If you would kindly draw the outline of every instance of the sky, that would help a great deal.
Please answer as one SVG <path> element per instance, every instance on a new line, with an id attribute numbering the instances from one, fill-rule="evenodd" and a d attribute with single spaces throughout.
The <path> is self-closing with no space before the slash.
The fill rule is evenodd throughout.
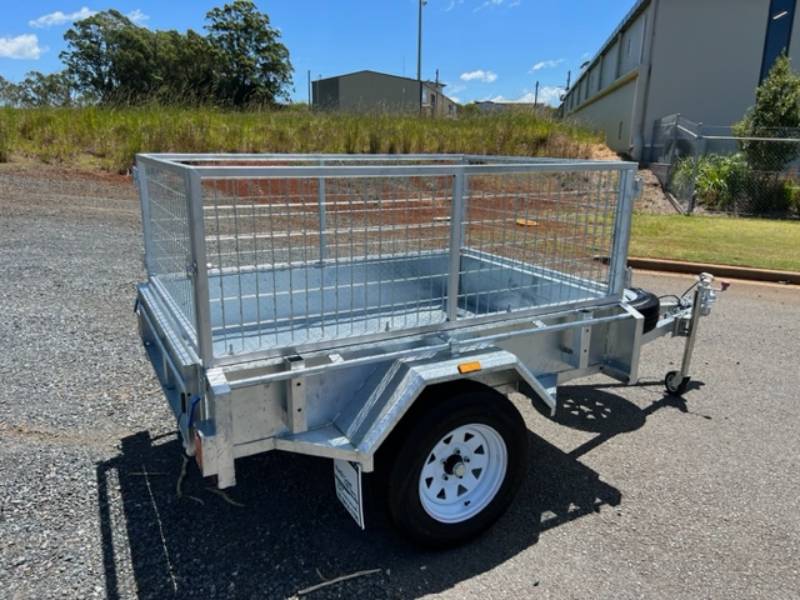
<path id="1" fill-rule="evenodd" d="M 593 57 L 636 0 L 428 0 L 423 10 L 423 78 L 434 79 L 438 68 L 447 95 L 461 103 L 479 100 L 532 102 L 536 81 L 540 81 L 540 100 L 557 105 L 570 69 L 574 80 L 582 62 Z M 418 0 L 256 0 L 257 7 L 268 14 L 274 27 L 280 30 L 294 67 L 293 101 L 306 101 L 308 70 L 313 79 L 368 69 L 416 78 Z M 118 0 L 108 5 L 107 0 L 31 0 L 24 2 L 4 0 L 0 25 L 0 76 L 18 82 L 30 69 L 47 73 L 60 70 L 59 52 L 64 49 L 63 34 L 74 21 L 100 10 L 116 8 L 142 27 L 202 31 L 206 12 L 225 0 Z"/>

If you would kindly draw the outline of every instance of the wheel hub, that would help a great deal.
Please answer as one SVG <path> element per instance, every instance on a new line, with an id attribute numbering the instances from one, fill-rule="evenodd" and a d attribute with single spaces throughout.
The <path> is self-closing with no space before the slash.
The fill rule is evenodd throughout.
<path id="1" fill-rule="evenodd" d="M 424 509 L 432 518 L 445 523 L 455 523 L 467 520 L 481 511 L 494 499 L 505 477 L 508 459 L 505 441 L 495 429 L 486 424 L 476 423 L 458 427 L 447 434 L 431 449 L 420 473 L 419 488 L 419 498 Z"/>
<path id="2" fill-rule="evenodd" d="M 446 459 L 445 459 L 443 468 L 446 475 L 454 475 L 457 477 L 463 477 L 466 472 L 466 466 L 462 457 L 458 454 L 453 454 Z"/>

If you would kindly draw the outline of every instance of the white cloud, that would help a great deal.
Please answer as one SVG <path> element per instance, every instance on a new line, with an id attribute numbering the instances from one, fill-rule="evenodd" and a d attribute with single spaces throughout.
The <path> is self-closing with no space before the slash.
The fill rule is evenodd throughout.
<path id="1" fill-rule="evenodd" d="M 41 54 L 47 51 L 47 48 L 40 46 L 37 35 L 33 34 L 24 34 L 14 37 L 0 37 L 0 58 L 36 60 L 40 58 Z"/>
<path id="2" fill-rule="evenodd" d="M 145 14 L 139 9 L 135 9 L 126 15 L 128 19 L 130 19 L 134 23 L 138 25 L 150 19 L 150 16 Z"/>
<path id="3" fill-rule="evenodd" d="M 531 71 L 533 72 L 538 71 L 543 69 L 547 69 L 554 68 L 565 62 L 564 58 L 546 60 L 538 62 L 532 67 Z"/>
<path id="4" fill-rule="evenodd" d="M 36 19 L 28 21 L 28 25 L 35 28 L 44 28 L 66 24 L 85 19 L 92 16 L 98 12 L 85 6 L 72 13 L 65 13 L 61 11 L 57 11 L 47 14 L 41 16 Z"/>
<path id="5" fill-rule="evenodd" d="M 560 103 L 560 96 L 565 92 L 564 88 L 557 86 L 543 86 L 539 88 L 538 101 L 541 104 L 547 104 L 551 106 L 558 106 Z M 523 95 L 515 99 L 508 99 L 501 95 L 490 98 L 490 101 L 500 103 L 522 103 L 533 104 L 536 97 L 535 91 L 523 90 Z"/>
<path id="6" fill-rule="evenodd" d="M 76 22 L 90 17 L 98 13 L 98 11 L 84 6 L 77 11 L 70 13 L 65 13 L 62 11 L 57 11 L 43 15 L 35 19 L 29 21 L 28 25 L 35 28 L 47 28 Z M 134 9 L 125 16 L 136 24 L 141 24 L 151 18 L 139 9 Z"/>
<path id="7" fill-rule="evenodd" d="M 458 83 L 454 84 L 447 83 L 447 92 L 450 93 L 458 93 L 462 91 L 466 90 L 467 86 L 463 84 Z"/>
<path id="8" fill-rule="evenodd" d="M 457 5 L 463 4 L 464 0 L 449 0 L 448 4 L 444 10 L 444 12 L 449 12 L 453 10 Z"/>
<path id="9" fill-rule="evenodd" d="M 489 70 L 478 69 L 473 71 L 462 73 L 459 78 L 463 81 L 479 81 L 485 83 L 491 83 L 497 80 L 497 74 Z"/>
<path id="10" fill-rule="evenodd" d="M 505 4 L 509 8 L 513 8 L 518 6 L 521 4 L 521 0 L 511 0 L 511 2 L 506 3 L 505 0 L 486 0 L 473 9 L 473 12 L 477 12 L 482 10 L 486 8 L 494 8 L 499 7 Z"/>

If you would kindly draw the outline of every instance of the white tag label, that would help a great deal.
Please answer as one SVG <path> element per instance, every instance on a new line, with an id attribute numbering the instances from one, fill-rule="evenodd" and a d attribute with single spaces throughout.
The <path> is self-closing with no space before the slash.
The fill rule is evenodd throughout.
<path id="1" fill-rule="evenodd" d="M 360 465 L 349 461 L 334 459 L 334 474 L 336 494 L 342 504 L 363 531 L 365 528 L 363 504 L 361 474 Z"/>

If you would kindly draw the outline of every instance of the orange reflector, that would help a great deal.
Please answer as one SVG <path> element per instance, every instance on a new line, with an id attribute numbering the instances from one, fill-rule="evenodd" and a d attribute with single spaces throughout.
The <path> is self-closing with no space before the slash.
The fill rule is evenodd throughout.
<path id="1" fill-rule="evenodd" d="M 522 218 L 517 218 L 516 220 L 516 224 L 522 226 L 526 226 L 530 227 L 538 225 L 539 224 L 535 221 L 530 219 Z"/>
<path id="2" fill-rule="evenodd" d="M 458 365 L 459 373 L 464 374 L 482 370 L 481 369 L 481 364 L 477 360 L 473 362 L 462 363 Z"/>

